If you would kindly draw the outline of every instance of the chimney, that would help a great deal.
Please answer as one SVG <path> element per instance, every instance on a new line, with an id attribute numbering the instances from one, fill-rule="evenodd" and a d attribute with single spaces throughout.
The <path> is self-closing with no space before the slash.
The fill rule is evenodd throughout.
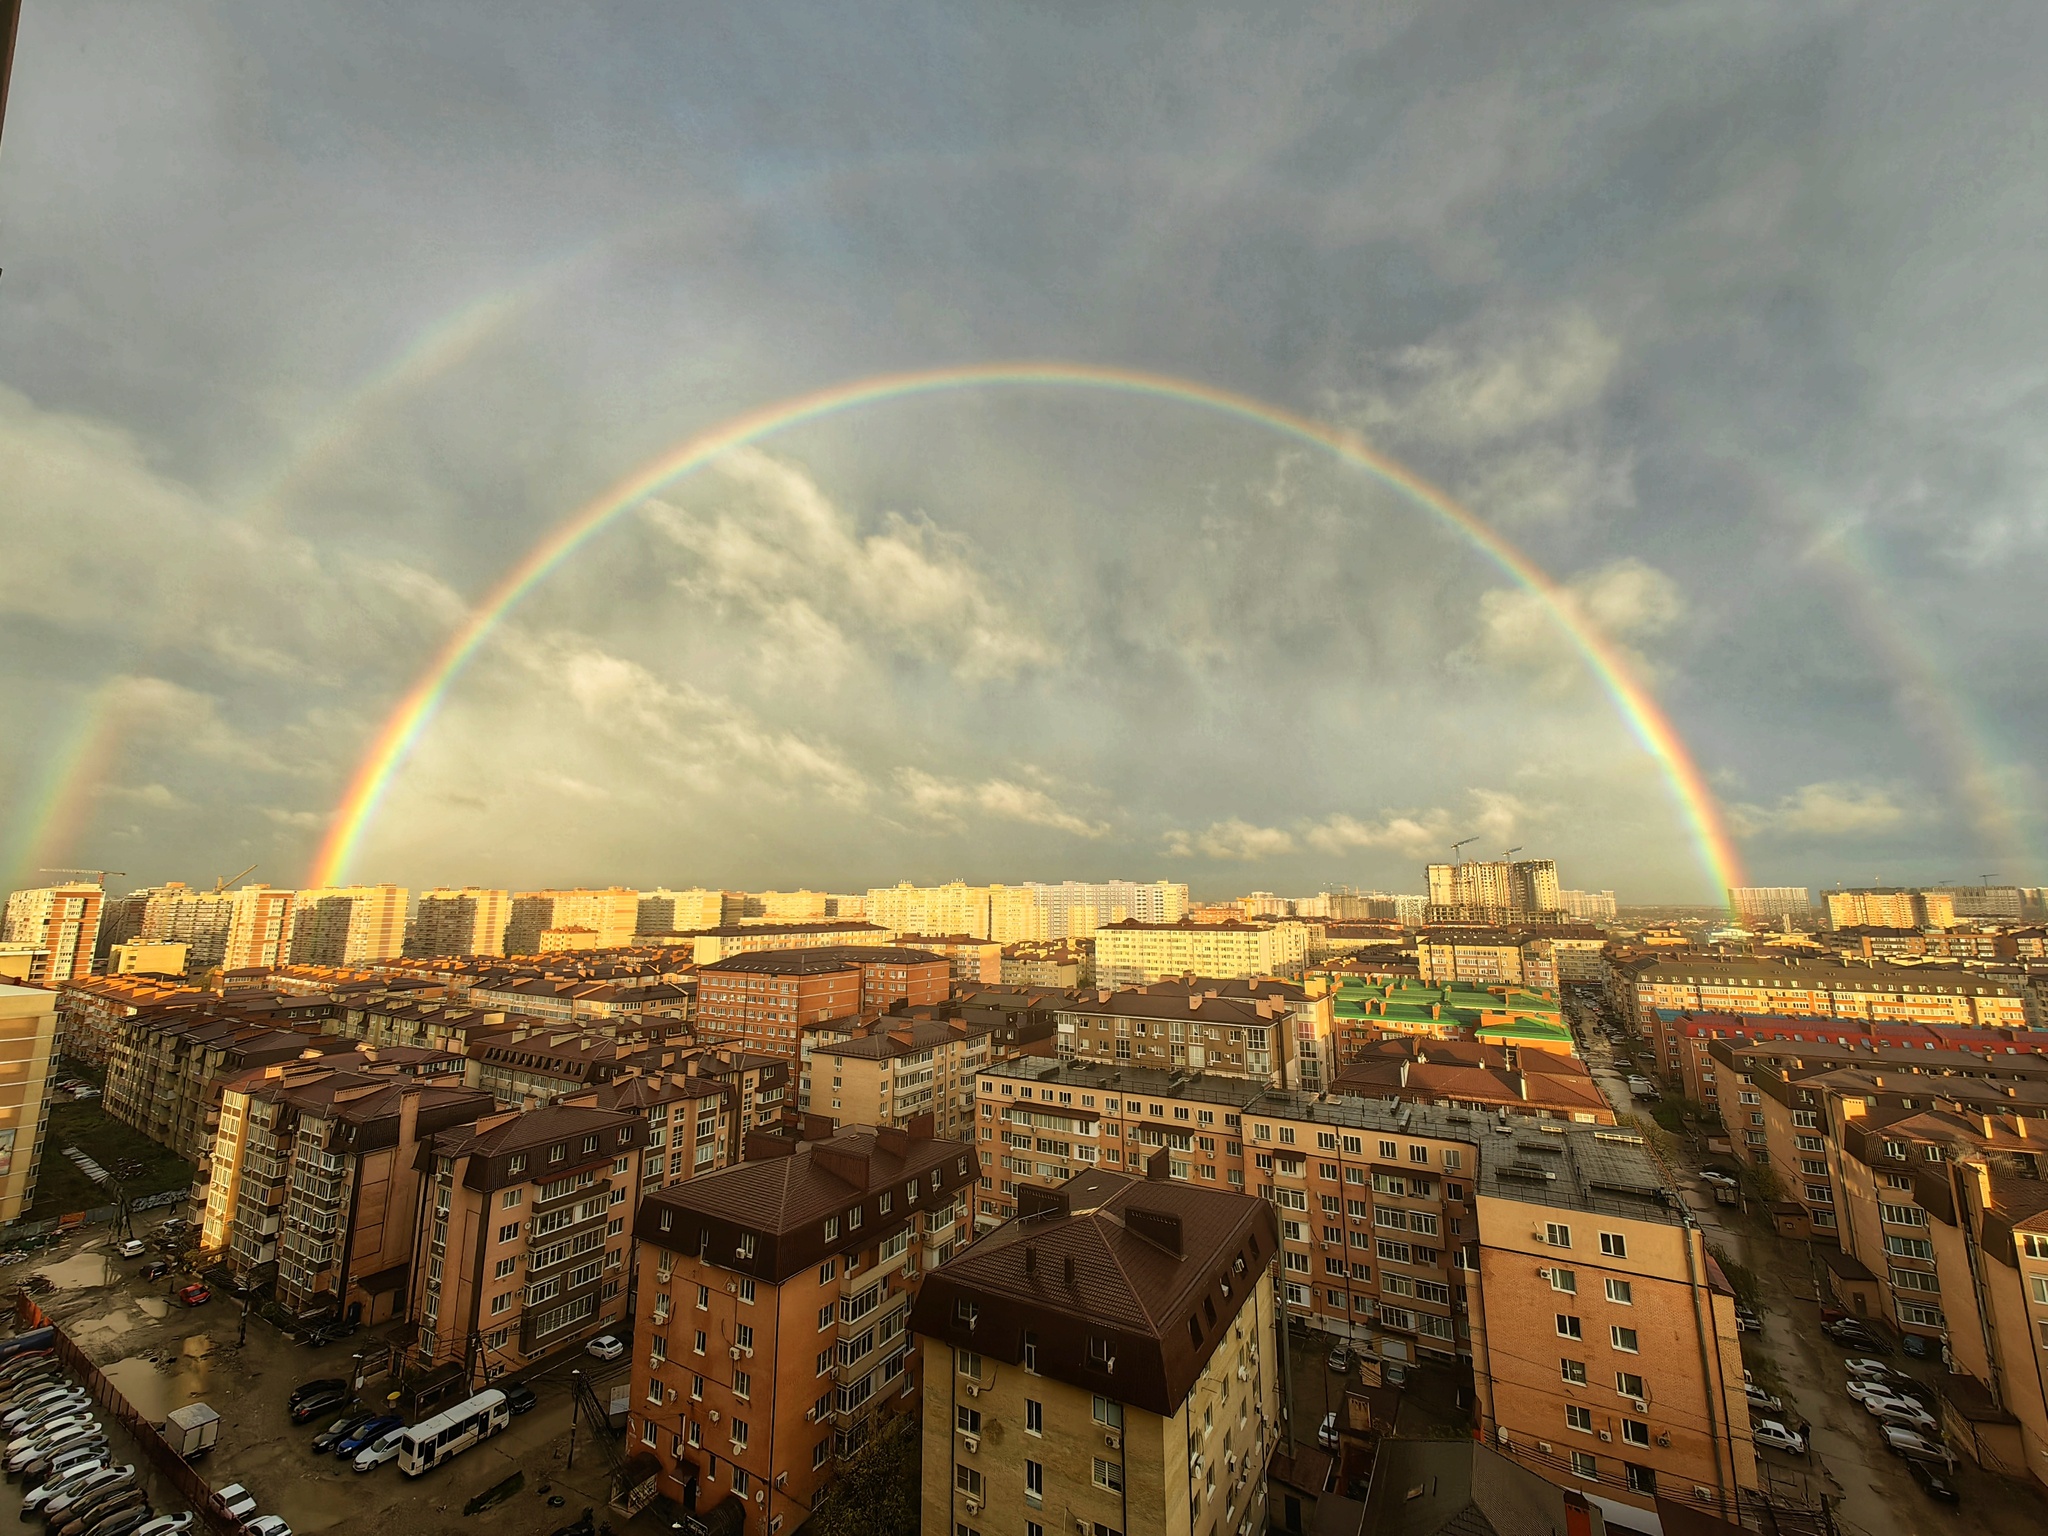
<path id="1" fill-rule="evenodd" d="M 1035 1276 L 1037 1269 L 1037 1254 L 1035 1245 L 1026 1243 L 1024 1253 L 1024 1265 L 1025 1273 L 1030 1276 Z"/>
<path id="2" fill-rule="evenodd" d="M 1076 1281 L 1076 1258 L 1070 1254 L 1064 1257 L 1063 1265 L 1064 1283 L 1070 1289 L 1074 1288 Z"/>
<path id="3" fill-rule="evenodd" d="M 1165 1181 L 1170 1179 L 1170 1149 L 1163 1147 L 1147 1160 L 1145 1168 L 1145 1179 L 1152 1181 Z"/>

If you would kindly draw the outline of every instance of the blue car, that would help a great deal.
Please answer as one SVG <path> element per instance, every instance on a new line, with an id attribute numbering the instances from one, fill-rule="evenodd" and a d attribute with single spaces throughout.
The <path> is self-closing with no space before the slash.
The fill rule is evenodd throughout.
<path id="1" fill-rule="evenodd" d="M 335 1452 L 339 1459 L 350 1459 L 376 1439 L 394 1429 L 403 1427 L 405 1421 L 401 1416 L 381 1415 L 365 1422 L 337 1444 Z"/>

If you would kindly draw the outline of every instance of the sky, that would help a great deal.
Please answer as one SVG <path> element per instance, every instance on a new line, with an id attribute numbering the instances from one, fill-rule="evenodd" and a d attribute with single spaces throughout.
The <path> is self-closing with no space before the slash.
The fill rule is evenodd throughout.
<path id="1" fill-rule="evenodd" d="M 26 3 L 0 166 L 0 884 L 37 883 L 42 867 L 121 868 L 116 885 L 233 875 L 298 885 L 377 729 L 474 602 L 573 510 L 695 433 L 774 401 L 886 371 L 1042 359 L 1173 375 L 1330 423 L 1436 484 L 1527 557 L 1657 699 L 1716 798 L 1753 884 L 2048 880 L 2043 575 L 2048 548 L 2048 209 L 2037 176 L 2048 120 L 2048 8 L 2022 3 L 1580 3 L 639 5 Z M 1199 893 L 1422 888 L 1421 865 L 1450 853 L 1555 857 L 1564 883 L 1640 902 L 1713 900 L 1717 883 L 1664 773 L 1546 606 L 1441 515 L 1311 443 L 1170 399 L 1043 385 L 959 388 L 852 409 L 745 444 L 620 514 L 493 629 L 395 775 L 348 868 L 368 881 L 858 888 L 900 880 L 1184 879 Z"/>

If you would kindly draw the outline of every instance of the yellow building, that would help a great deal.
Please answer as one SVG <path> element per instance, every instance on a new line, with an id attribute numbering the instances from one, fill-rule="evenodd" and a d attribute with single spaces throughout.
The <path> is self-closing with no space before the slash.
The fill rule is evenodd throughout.
<path id="1" fill-rule="evenodd" d="M 233 893 L 226 950 L 220 962 L 225 970 L 276 968 L 288 960 L 292 929 L 291 918 L 296 892 L 259 885 L 244 886 Z"/>
<path id="2" fill-rule="evenodd" d="M 47 1119 L 57 1044 L 56 995 L 51 991 L 0 984 L 0 1225 L 17 1221 L 33 1203 L 44 1131 Z"/>
<path id="3" fill-rule="evenodd" d="M 109 952 L 109 973 L 115 975 L 146 974 L 162 976 L 184 976 L 189 947 L 182 943 L 136 941 L 112 946 Z"/>
<path id="4" fill-rule="evenodd" d="M 1831 929 L 1858 927 L 1945 928 L 1956 926 L 1953 895 L 1942 889 L 1919 890 L 1886 888 L 1834 890 L 1824 893 Z"/>
<path id="5" fill-rule="evenodd" d="M 1184 975 L 1226 979 L 1266 976 L 1299 977 L 1307 954 L 1307 926 L 1291 920 L 1268 923 L 1229 922 L 1210 924 L 1182 921 L 1155 925 L 1128 919 L 1095 929 L 1095 975 L 1097 985 L 1116 989 Z"/>

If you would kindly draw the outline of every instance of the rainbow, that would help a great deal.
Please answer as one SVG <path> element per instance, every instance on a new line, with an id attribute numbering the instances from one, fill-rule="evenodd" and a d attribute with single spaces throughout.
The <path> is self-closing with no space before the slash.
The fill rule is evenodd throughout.
<path id="1" fill-rule="evenodd" d="M 656 492 L 732 450 L 806 423 L 874 404 L 953 390 L 1012 386 L 1087 389 L 1179 402 L 1256 424 L 1327 451 L 1383 481 L 1455 527 L 1543 605 L 1614 701 L 1637 741 L 1659 765 L 1717 896 L 1744 883 L 1740 856 L 1713 795 L 1672 723 L 1619 649 L 1582 615 L 1557 584 L 1510 542 L 1431 483 L 1347 431 L 1236 392 L 1165 374 L 1061 362 L 1008 362 L 879 374 L 777 400 L 710 426 L 643 464 L 576 510 L 541 538 L 470 611 L 385 720 L 348 784 L 305 881 L 311 887 L 338 886 L 393 781 L 455 680 L 506 614 L 606 525 Z"/>

